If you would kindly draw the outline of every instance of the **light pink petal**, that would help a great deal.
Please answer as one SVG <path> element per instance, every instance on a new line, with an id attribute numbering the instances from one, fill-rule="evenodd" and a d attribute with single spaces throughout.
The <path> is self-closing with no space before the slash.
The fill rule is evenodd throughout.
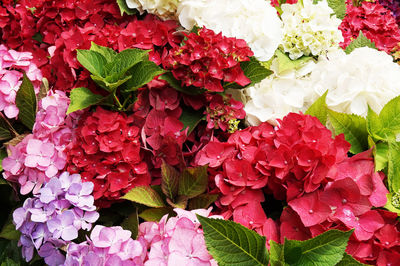
<path id="1" fill-rule="evenodd" d="M 19 113 L 19 110 L 15 105 L 11 104 L 13 105 L 9 105 L 4 108 L 4 112 L 7 117 L 9 118 L 13 118 L 17 117 Z"/>
<path id="2" fill-rule="evenodd" d="M 27 149 L 27 153 L 29 154 L 36 155 L 40 155 L 41 149 L 42 141 L 35 139 L 30 139 L 28 142 Z"/>

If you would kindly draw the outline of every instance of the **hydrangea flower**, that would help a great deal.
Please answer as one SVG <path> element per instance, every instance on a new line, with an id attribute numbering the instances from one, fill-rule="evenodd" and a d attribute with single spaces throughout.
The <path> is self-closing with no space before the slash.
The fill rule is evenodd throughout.
<path id="1" fill-rule="evenodd" d="M 276 119 L 282 118 L 291 112 L 305 111 L 307 107 L 312 104 L 313 96 L 313 92 L 308 81 L 310 74 L 316 66 L 314 60 L 310 60 L 301 65 L 297 68 L 288 70 L 280 71 L 277 57 L 272 61 L 271 68 L 274 73 L 255 85 L 245 89 L 245 101 L 246 121 L 253 126 L 267 121 L 276 125 Z"/>
<path id="2" fill-rule="evenodd" d="M 8 50 L 5 45 L 0 45 L 0 111 L 3 111 L 7 118 L 17 118 L 19 111 L 15 103 L 16 95 L 22 83 L 23 72 L 25 72 L 27 76 L 33 83 L 36 95 L 39 91 L 39 89 L 42 78 L 42 73 L 32 61 L 33 57 L 31 53 L 27 52 L 18 52 L 14 50 Z"/>
<path id="3" fill-rule="evenodd" d="M 277 14 L 276 10 L 272 7 L 268 1 L 260 0 L 253 0 L 251 3 L 246 0 L 183 0 L 178 7 L 178 12 L 180 24 L 185 28 L 190 30 L 196 25 L 200 27 L 205 27 L 212 30 L 217 33 L 222 32 L 223 36 L 239 38 L 245 40 L 253 52 L 255 57 L 261 61 L 266 61 L 271 58 L 282 39 L 282 23 Z"/>
<path id="4" fill-rule="evenodd" d="M 111 202 L 117 199 L 136 185 L 148 185 L 150 178 L 146 163 L 141 160 L 142 156 L 140 150 L 140 131 L 139 127 L 135 125 L 134 116 L 128 116 L 124 113 L 108 111 L 98 107 L 94 113 L 89 112 L 81 117 L 78 126 L 74 131 L 74 136 L 73 140 L 67 147 L 66 152 L 68 161 L 67 168 L 71 173 L 81 173 L 83 181 L 90 181 L 94 183 L 94 189 L 93 196 L 99 206 L 109 206 Z M 84 187 L 76 187 L 78 195 L 73 196 L 80 198 L 87 194 Z"/>
<path id="5" fill-rule="evenodd" d="M 42 99 L 39 103 L 39 108 L 33 129 L 33 133 L 26 136 L 19 143 L 14 146 L 10 145 L 8 147 L 10 155 L 1 162 L 4 170 L 3 177 L 9 181 L 14 182 L 19 184 L 21 194 L 27 194 L 32 191 L 36 194 L 43 183 L 48 181 L 53 177 L 63 170 L 66 164 L 66 153 L 64 152 L 66 145 L 70 142 L 73 128 L 79 113 L 66 116 L 66 112 L 69 104 L 69 99 L 64 92 L 58 91 L 49 91 L 47 96 Z"/>
<path id="6" fill-rule="evenodd" d="M 100 225 L 96 225 L 93 229 L 88 240 L 79 244 L 71 243 L 68 246 L 66 259 L 64 265 L 68 266 L 71 265 L 124 265 L 143 265 L 143 262 L 147 253 L 146 246 L 143 240 L 133 240 L 131 237 L 131 232 L 119 226 L 107 227 Z"/>
<path id="7" fill-rule="evenodd" d="M 312 72 L 310 77 L 311 81 L 310 85 L 314 91 L 313 96 L 313 102 L 328 89 L 326 100 L 328 107 L 338 112 L 351 113 L 363 116 L 367 115 L 368 106 L 378 114 L 386 103 L 396 96 L 400 95 L 400 88 L 396 85 L 400 83 L 400 66 L 393 62 L 392 57 L 381 51 L 366 47 L 355 49 L 351 54 L 346 54 L 342 51 L 333 52 L 328 54 L 327 58 L 321 58 Z"/>
<path id="8" fill-rule="evenodd" d="M 172 69 L 172 73 L 176 79 L 181 80 L 183 86 L 193 86 L 215 92 L 223 92 L 223 88 L 221 82 L 235 82 L 240 85 L 244 86 L 250 83 L 250 79 L 245 76 L 243 71 L 240 66 L 240 62 L 249 61 L 253 54 L 248 47 L 244 40 L 233 38 L 227 38 L 204 27 L 198 30 L 198 33 L 192 33 L 185 35 L 187 39 L 183 45 L 172 49 L 163 61 L 163 65 L 168 69 Z"/>
<path id="9" fill-rule="evenodd" d="M 159 222 L 145 222 L 140 225 L 138 239 L 144 242 L 149 251 L 145 264 L 149 266 L 164 265 L 217 265 L 208 252 L 206 247 L 202 229 L 199 228 L 200 224 L 197 219 L 196 214 L 208 217 L 217 218 L 223 218 L 219 216 L 210 216 L 211 208 L 207 210 L 203 209 L 188 211 L 180 209 L 174 209 L 178 216 L 168 218 L 168 215 L 163 216 Z"/>
<path id="10" fill-rule="evenodd" d="M 341 20 L 332 15 L 334 12 L 328 5 L 326 1 L 320 1 L 314 5 L 312 0 L 305 0 L 296 4 L 283 4 L 281 7 L 283 12 L 281 16 L 283 23 L 283 34 L 282 47 L 284 51 L 289 53 L 289 57 L 293 60 L 297 59 L 304 55 L 309 56 L 311 55 L 316 56 L 324 54 L 329 50 L 339 47 L 339 43 L 343 41 L 343 38 L 340 30 L 338 30 Z"/>
<path id="11" fill-rule="evenodd" d="M 22 207 L 15 210 L 13 214 L 13 220 L 16 227 L 22 234 L 19 243 L 22 247 L 23 253 L 23 257 L 29 262 L 32 258 L 34 249 L 36 249 L 41 257 L 45 257 L 45 262 L 49 265 L 60 265 L 65 259 L 59 249 L 78 237 L 78 231 L 82 229 L 89 231 L 92 224 L 98 219 L 99 215 L 95 210 L 96 208 L 93 204 L 94 200 L 92 195 L 93 187 L 93 183 L 82 183 L 80 176 L 76 174 L 71 176 L 68 172 L 64 172 L 58 177 L 54 177 L 47 183 L 31 198 L 26 199 Z M 83 189 L 79 188 L 84 188 L 84 195 L 79 197 L 75 196 Z"/>
<path id="12" fill-rule="evenodd" d="M 358 37 L 360 31 L 362 31 L 363 35 L 372 41 L 379 50 L 384 51 L 390 54 L 395 46 L 400 42 L 400 29 L 391 11 L 383 6 L 377 1 L 372 2 L 368 1 L 362 1 L 360 6 L 353 6 L 352 1 L 348 1 L 346 14 L 339 28 L 343 32 L 344 41 L 340 44 L 342 48 L 346 48 L 352 41 Z"/>
<path id="13" fill-rule="evenodd" d="M 141 14 L 145 11 L 149 13 L 154 14 L 161 18 L 165 20 L 174 18 L 177 10 L 178 4 L 181 0 L 126 0 L 126 3 L 129 8 L 135 8 L 139 10 Z"/>

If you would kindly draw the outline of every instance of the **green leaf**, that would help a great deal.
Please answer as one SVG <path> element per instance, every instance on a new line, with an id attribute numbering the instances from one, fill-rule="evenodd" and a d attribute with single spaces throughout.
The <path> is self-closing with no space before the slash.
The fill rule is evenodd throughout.
<path id="1" fill-rule="evenodd" d="M 180 196 L 174 201 L 170 200 L 172 199 L 167 198 L 166 200 L 168 204 L 174 208 L 186 209 L 188 202 L 188 197 L 184 196 Z"/>
<path id="2" fill-rule="evenodd" d="M 375 145 L 374 151 L 375 171 L 380 171 L 387 167 L 388 163 L 389 148 L 388 143 L 384 142 L 380 142 Z"/>
<path id="3" fill-rule="evenodd" d="M 168 165 L 164 161 L 161 166 L 161 177 L 162 175 L 161 182 L 161 187 L 163 192 L 168 198 L 173 199 L 175 198 L 178 193 L 178 189 L 179 183 L 178 185 L 180 175 L 178 171 L 172 166 Z"/>
<path id="4" fill-rule="evenodd" d="M 390 132 L 390 134 L 386 134 L 386 140 L 391 140 L 396 138 L 396 134 L 400 133 L 400 96 L 398 96 L 389 101 L 383 108 L 380 113 L 379 116 L 384 132 Z"/>
<path id="5" fill-rule="evenodd" d="M 197 215 L 204 232 L 204 236 L 207 248 L 210 253 L 220 266 L 229 265 L 268 265 L 268 254 L 265 243 L 266 243 L 266 238 L 243 226 L 234 222 L 220 219 L 211 219 Z"/>
<path id="6" fill-rule="evenodd" d="M 342 260 L 349 238 L 353 231 L 353 230 L 345 232 L 333 229 L 326 232 L 311 239 L 304 241 L 291 240 L 285 239 L 284 246 L 284 252 L 285 262 L 291 265 L 310 265 L 333 266 Z"/>
<path id="7" fill-rule="evenodd" d="M 139 216 L 140 217 L 146 221 L 150 221 L 157 222 L 165 215 L 167 214 L 171 214 L 175 213 L 170 209 L 172 208 L 149 208 L 151 209 L 147 209 L 140 213 Z"/>
<path id="8" fill-rule="evenodd" d="M 190 168 L 186 168 L 183 172 L 179 182 L 178 194 L 182 196 L 187 196 L 188 198 L 192 198 L 197 196 L 205 192 L 208 184 L 208 177 L 207 170 L 208 166 L 206 164 L 205 166 L 201 166 Z"/>
<path id="9" fill-rule="evenodd" d="M 201 111 L 197 111 L 190 108 L 183 108 L 182 111 L 182 113 L 179 119 L 184 125 L 183 129 L 184 131 L 187 127 L 188 129 L 187 135 L 189 136 L 191 133 L 196 127 L 204 117 L 203 113 Z"/>
<path id="10" fill-rule="evenodd" d="M 74 112 L 78 110 L 82 110 L 88 107 L 96 104 L 100 102 L 103 98 L 103 96 L 96 94 L 92 93 L 89 89 L 81 87 L 77 88 L 76 88 L 71 91 L 70 96 L 71 101 L 67 111 L 67 114 Z"/>
<path id="11" fill-rule="evenodd" d="M 281 73 L 288 70 L 297 69 L 301 68 L 303 65 L 312 59 L 312 57 L 310 57 L 304 56 L 296 60 L 291 60 L 289 56 L 281 51 L 282 50 L 277 49 L 275 53 L 277 57 L 278 63 L 278 72 Z"/>
<path id="12" fill-rule="evenodd" d="M 15 229 L 15 226 L 12 221 L 12 216 L 9 216 L 9 217 L 6 223 L 3 227 L 0 233 L 0 238 L 8 239 L 9 240 L 18 240 L 20 237 L 21 233 Z"/>
<path id="13" fill-rule="evenodd" d="M 358 36 L 357 39 L 353 40 L 345 49 L 345 53 L 348 54 L 350 54 L 354 49 L 362 47 L 369 47 L 375 49 L 377 49 L 374 43 L 366 37 L 365 36 L 362 32 L 363 31 L 360 31 Z M 332 1 L 341 1 L 343 0 L 331 0 Z M 329 3 L 330 0 L 328 0 L 328 5 Z M 343 1 L 344 4 L 344 0 Z"/>
<path id="14" fill-rule="evenodd" d="M 34 124 L 37 110 L 37 104 L 35 92 L 32 83 L 24 73 L 22 83 L 16 95 L 16 106 L 18 107 L 19 111 L 18 119 L 26 126 L 30 129 L 32 129 Z"/>
<path id="15" fill-rule="evenodd" d="M 205 209 L 207 208 L 218 199 L 218 194 L 203 194 L 191 199 L 190 200 L 188 205 L 189 209 L 189 210 L 200 209 Z"/>
<path id="16" fill-rule="evenodd" d="M 328 5 L 334 12 L 337 18 L 341 19 L 342 21 L 345 16 L 346 12 L 346 5 L 345 0 L 327 0 Z"/>
<path id="17" fill-rule="evenodd" d="M 245 86 L 246 87 L 251 86 L 261 81 L 274 72 L 264 67 L 258 60 L 253 57 L 252 57 L 250 61 L 245 61 L 240 64 L 243 71 L 246 77 L 248 77 L 251 81 L 251 83 Z M 243 86 L 241 86 L 233 82 L 231 83 L 224 84 L 224 88 L 226 89 L 230 88 L 235 89 L 239 89 L 243 88 Z"/>
<path id="18" fill-rule="evenodd" d="M 285 266 L 289 264 L 285 263 L 284 256 L 284 251 L 283 246 L 272 240 L 270 242 L 270 262 L 271 266 Z"/>
<path id="19" fill-rule="evenodd" d="M 350 152 L 356 154 L 368 150 L 368 134 L 366 122 L 365 118 L 354 114 L 348 114 L 335 112 L 331 110 L 328 110 L 328 115 L 331 123 L 334 128 L 335 134 L 338 135 L 342 133 L 345 135 L 345 139 L 351 144 Z"/>
<path id="20" fill-rule="evenodd" d="M 20 264 L 11 259 L 6 257 L 4 260 L 4 261 L 1 262 L 1 266 L 20 266 Z"/>
<path id="21" fill-rule="evenodd" d="M 132 77 L 125 85 L 127 89 L 126 91 L 134 91 L 148 83 L 155 77 L 166 72 L 163 69 L 153 62 L 151 61 L 143 61 L 133 66 L 128 72 Z"/>
<path id="22" fill-rule="evenodd" d="M 106 77 L 113 76 L 113 79 L 108 79 L 109 83 L 117 82 L 128 70 L 138 63 L 144 60 L 148 55 L 149 50 L 133 49 L 126 49 L 117 54 L 112 62 L 108 63 L 105 67 Z"/>
<path id="23" fill-rule="evenodd" d="M 388 188 L 390 192 L 399 192 L 400 190 L 400 144 L 396 142 L 389 142 L 388 171 L 387 182 L 388 180 Z"/>
<path id="24" fill-rule="evenodd" d="M 117 3 L 119 7 L 121 13 L 121 17 L 125 12 L 128 15 L 132 15 L 136 13 L 136 10 L 135 9 L 131 9 L 127 6 L 126 1 L 127 0 L 117 0 Z"/>
<path id="25" fill-rule="evenodd" d="M 368 264 L 364 264 L 356 260 L 350 255 L 345 252 L 343 258 L 336 266 L 361 266 L 366 265 Z"/>
<path id="26" fill-rule="evenodd" d="M 107 63 L 112 62 L 115 58 L 117 54 L 117 52 L 112 49 L 111 48 L 98 45 L 96 43 L 92 42 L 91 41 L 91 45 L 90 50 L 96 52 L 100 54 L 106 59 Z"/>
<path id="27" fill-rule="evenodd" d="M 84 67 L 91 73 L 98 76 L 104 77 L 105 73 L 105 67 L 107 63 L 107 61 L 105 57 L 101 54 L 95 51 L 89 50 L 83 50 L 77 49 L 77 59 L 81 64 Z"/>
<path id="28" fill-rule="evenodd" d="M 137 186 L 129 191 L 129 192 L 122 197 L 120 198 L 125 199 L 126 199 L 137 203 L 145 205 L 149 207 L 165 207 L 165 205 L 160 196 L 155 190 L 148 186 Z"/>
<path id="29" fill-rule="evenodd" d="M 0 141 L 2 141 L 7 140 L 12 138 L 12 135 L 10 131 L 9 126 L 6 119 L 3 115 L 0 115 Z"/>
<path id="30" fill-rule="evenodd" d="M 124 220 L 121 224 L 122 227 L 127 230 L 131 231 L 133 240 L 134 238 L 135 240 L 138 234 L 138 228 L 139 224 L 138 211 L 136 207 L 135 210 L 135 211 L 126 218 Z"/>
<path id="31" fill-rule="evenodd" d="M 375 141 L 378 140 L 382 140 L 385 138 L 386 138 L 385 132 L 384 132 L 382 123 L 378 115 L 368 106 L 367 121 L 367 130 L 369 134 Z"/>
<path id="32" fill-rule="evenodd" d="M 326 124 L 328 113 L 328 108 L 326 102 L 326 98 L 328 91 L 327 91 L 320 97 L 309 107 L 305 113 L 312 116 L 317 117 L 323 125 L 327 125 Z"/>
<path id="33" fill-rule="evenodd" d="M 168 82 L 170 86 L 176 90 L 189 95 L 197 95 L 202 94 L 203 90 L 201 90 L 193 86 L 187 87 L 183 87 L 181 86 L 181 82 L 176 79 L 175 78 L 171 72 L 166 72 L 166 73 L 159 77 L 159 78 Z"/>
<path id="34" fill-rule="evenodd" d="M 112 93 L 115 93 L 116 89 L 120 86 L 125 83 L 130 79 L 131 79 L 131 76 L 122 77 L 119 79 L 118 75 L 112 76 L 105 78 L 97 76 L 91 75 L 91 77 L 99 86 Z M 111 81 L 113 82 L 108 82 Z"/>

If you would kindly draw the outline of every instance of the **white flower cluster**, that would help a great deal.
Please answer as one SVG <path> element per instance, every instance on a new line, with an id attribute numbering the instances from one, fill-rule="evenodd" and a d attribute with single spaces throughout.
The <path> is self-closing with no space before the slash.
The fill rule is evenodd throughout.
<path id="1" fill-rule="evenodd" d="M 338 112 L 357 114 L 366 117 L 369 105 L 378 115 L 384 105 L 393 98 L 400 95 L 400 66 L 393 62 L 392 57 L 384 52 L 365 47 L 355 49 L 351 54 L 346 54 L 342 51 L 330 52 L 326 58 L 321 57 L 311 75 L 311 85 L 314 91 L 312 100 L 316 100 L 320 96 L 328 89 L 326 101 L 329 108 Z"/>
<path id="2" fill-rule="evenodd" d="M 247 95 L 248 101 L 245 105 L 247 123 L 253 126 L 261 123 L 267 121 L 273 124 L 276 123 L 275 119 L 282 118 L 290 112 L 305 111 L 306 106 L 311 105 L 312 91 L 308 83 L 308 76 L 315 66 L 313 59 L 309 61 L 299 68 L 280 72 L 277 65 L 279 60 L 274 59 L 270 68 L 275 72 L 273 74 L 254 86 L 246 89 L 245 94 Z"/>
<path id="3" fill-rule="evenodd" d="M 282 47 L 284 51 L 289 53 L 290 58 L 294 60 L 304 55 L 308 56 L 311 55 L 317 56 L 323 54 L 331 48 L 334 47 L 338 47 L 339 42 L 344 41 L 341 32 L 338 28 L 341 23 L 341 19 L 337 19 L 335 15 L 331 16 L 334 12 L 328 5 L 326 0 L 320 1 L 314 5 L 312 0 L 303 0 L 304 7 L 300 1 L 296 4 L 283 4 L 281 7 L 283 12 L 281 17 L 284 25 L 283 30 L 284 34 L 282 43 Z"/>
<path id="4" fill-rule="evenodd" d="M 195 25 L 200 27 L 204 26 L 212 30 L 217 33 L 222 32 L 223 36 L 240 38 L 245 40 L 254 53 L 256 58 L 262 61 L 266 61 L 270 59 L 281 42 L 282 38 L 282 22 L 279 18 L 275 9 L 271 6 L 269 1 L 261 0 L 254 0 L 250 1 L 246 0 L 181 0 L 178 7 L 179 21 L 183 27 L 190 30 Z"/>
<path id="5" fill-rule="evenodd" d="M 154 14 L 161 18 L 165 20 L 174 18 L 176 13 L 179 0 L 126 0 L 127 5 L 129 8 L 138 9 L 141 14 L 145 11 L 149 13 Z"/>

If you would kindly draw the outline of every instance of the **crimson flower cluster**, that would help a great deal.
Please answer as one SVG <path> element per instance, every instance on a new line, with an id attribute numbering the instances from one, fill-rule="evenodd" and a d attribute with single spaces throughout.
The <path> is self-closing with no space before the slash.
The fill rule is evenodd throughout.
<path id="1" fill-rule="evenodd" d="M 232 217 L 235 221 L 270 238 L 281 243 L 285 238 L 303 240 L 313 237 L 332 228 L 343 230 L 356 229 L 350 240 L 347 252 L 359 260 L 368 263 L 396 262 L 399 250 L 397 246 L 400 228 L 390 212 L 374 209 L 385 205 L 387 190 L 383 184 L 384 173 L 374 173 L 374 164 L 369 151 L 352 157 L 346 157 L 350 146 L 344 139 L 344 135 L 339 135 L 332 139 L 332 133 L 320 123 L 317 118 L 301 114 L 290 113 L 274 128 L 268 123 L 238 131 L 231 135 L 226 143 L 212 141 L 199 151 L 195 159 L 195 164 L 200 165 L 209 164 L 209 173 L 215 180 L 215 189 L 221 195 L 217 203 L 221 213 L 226 218 Z M 275 199 L 285 200 L 288 204 L 277 221 L 266 217 L 272 213 L 265 213 L 262 205 L 265 200 L 265 194 L 273 194 Z M 394 236 L 387 233 L 389 229 L 395 232 Z"/>
<path id="2" fill-rule="evenodd" d="M 379 0 L 379 3 L 383 6 L 391 11 L 396 20 L 398 25 L 400 26 L 400 2 L 399 2 L 395 0 Z"/>
<path id="3" fill-rule="evenodd" d="M 174 21 L 161 21 L 155 17 L 150 15 L 139 21 L 134 17 L 122 17 L 116 1 L 106 0 L 89 0 L 85 1 L 75 0 L 62 1 L 50 0 L 20 0 L 14 7 L 14 1 L 3 1 L 0 5 L 0 35 L 7 46 L 18 51 L 28 51 L 32 52 L 35 64 L 39 67 L 43 74 L 57 89 L 66 91 L 78 86 L 89 87 L 89 73 L 81 68 L 76 58 L 76 49 L 89 49 L 92 41 L 100 45 L 109 47 L 119 51 L 134 47 L 145 49 L 151 49 L 150 59 L 159 64 L 161 63 L 161 55 L 165 49 L 180 44 L 181 38 L 172 34 L 178 25 Z"/>
<path id="4" fill-rule="evenodd" d="M 395 18 L 390 10 L 387 9 L 378 2 L 372 2 L 362 1 L 360 6 L 354 6 L 350 3 L 347 4 L 347 9 L 346 14 L 339 28 L 342 32 L 345 41 L 339 45 L 343 48 L 347 47 L 352 41 L 358 37 L 360 30 L 370 40 L 375 43 L 376 47 L 380 50 L 390 53 L 400 40 L 400 30 Z"/>
<path id="5" fill-rule="evenodd" d="M 123 113 L 108 111 L 98 107 L 95 112 L 85 114 L 81 119 L 76 129 L 72 143 L 66 148 L 67 156 L 67 168 L 70 173 L 80 173 L 83 181 L 90 181 L 94 183 L 93 195 L 96 201 L 96 205 L 102 207 L 107 207 L 114 201 L 119 199 L 122 195 L 137 185 L 149 185 L 150 181 L 150 177 L 146 163 L 142 161 L 140 150 L 140 129 L 135 125 L 133 116 L 128 116 Z"/>
<path id="6" fill-rule="evenodd" d="M 240 39 L 224 37 L 221 33 L 217 34 L 210 30 L 204 27 L 196 33 L 185 34 L 186 40 L 183 46 L 173 48 L 163 60 L 163 65 L 168 69 L 172 69 L 172 73 L 176 79 L 180 80 L 184 86 L 193 86 L 206 89 L 210 91 L 219 92 L 224 91 L 221 81 L 228 82 L 235 82 L 242 86 L 249 84 L 250 80 L 245 76 L 240 66 L 240 62 L 249 61 L 253 53 L 244 40 Z"/>
<path id="7" fill-rule="evenodd" d="M 207 129 L 220 129 L 223 131 L 228 131 L 232 133 L 237 130 L 238 124 L 240 121 L 237 119 L 244 119 L 246 115 L 245 111 L 243 110 L 244 106 L 243 103 L 232 98 L 230 94 L 223 95 L 217 94 L 207 94 L 206 98 L 209 103 L 206 108 L 205 112 L 207 121 Z"/>

